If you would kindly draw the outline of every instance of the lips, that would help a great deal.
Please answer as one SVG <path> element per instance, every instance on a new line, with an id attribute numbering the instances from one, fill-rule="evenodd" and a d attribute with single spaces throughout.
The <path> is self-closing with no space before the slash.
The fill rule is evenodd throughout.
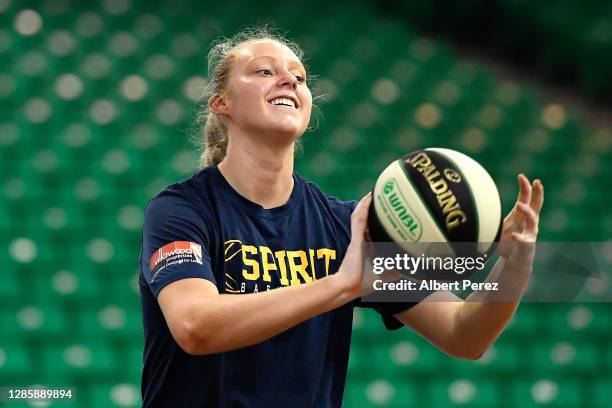
<path id="1" fill-rule="evenodd" d="M 295 108 L 293 109 L 297 109 L 299 106 L 297 99 L 295 97 L 288 95 L 280 95 L 272 98 L 268 100 L 268 103 L 272 104 L 276 106 L 289 106 Z"/>

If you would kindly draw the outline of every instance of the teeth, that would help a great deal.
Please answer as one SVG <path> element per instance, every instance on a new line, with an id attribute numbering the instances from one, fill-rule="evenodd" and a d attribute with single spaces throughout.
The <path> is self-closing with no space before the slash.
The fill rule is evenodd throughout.
<path id="1" fill-rule="evenodd" d="M 293 101 L 289 99 L 285 98 L 277 98 L 273 100 L 270 103 L 274 105 L 286 105 L 295 108 L 295 105 Z"/>

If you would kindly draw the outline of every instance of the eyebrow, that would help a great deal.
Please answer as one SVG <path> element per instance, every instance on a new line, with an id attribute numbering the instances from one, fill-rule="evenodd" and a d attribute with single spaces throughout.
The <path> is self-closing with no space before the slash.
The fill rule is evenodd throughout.
<path id="1" fill-rule="evenodd" d="M 302 63 L 296 60 L 292 59 L 288 60 L 289 64 L 297 67 L 301 69 L 306 73 L 306 69 Z M 258 56 L 252 58 L 248 61 L 246 62 L 248 63 L 257 59 L 266 59 L 274 61 L 277 59 L 271 56 Z"/>

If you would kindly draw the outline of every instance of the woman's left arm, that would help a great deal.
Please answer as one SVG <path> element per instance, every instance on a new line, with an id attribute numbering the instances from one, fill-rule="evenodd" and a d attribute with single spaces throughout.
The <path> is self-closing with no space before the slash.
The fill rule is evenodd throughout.
<path id="1" fill-rule="evenodd" d="M 399 320 L 420 334 L 448 354 L 458 358 L 473 359 L 479 358 L 497 338 L 514 314 L 531 274 L 535 243 L 537 238 L 539 217 L 544 198 L 544 190 L 541 181 L 535 180 L 532 185 L 522 173 L 518 178 L 520 190 L 515 206 L 504 220 L 499 249 L 501 257 L 491 271 L 488 281 L 500 283 L 498 286 L 503 293 L 497 293 L 492 296 L 490 292 L 476 291 L 469 295 L 466 300 L 462 300 L 450 292 L 442 291 L 433 293 L 424 301 L 412 308 L 394 316 Z"/>

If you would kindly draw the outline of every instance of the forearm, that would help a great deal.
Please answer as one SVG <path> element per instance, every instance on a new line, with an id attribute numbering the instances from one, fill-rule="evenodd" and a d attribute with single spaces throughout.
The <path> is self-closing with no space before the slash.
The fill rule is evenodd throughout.
<path id="1" fill-rule="evenodd" d="M 464 358 L 477 358 L 484 353 L 500 334 L 514 314 L 530 278 L 535 252 L 535 243 L 537 239 L 539 214 L 543 204 L 544 192 L 542 183 L 538 180 L 534 181 L 532 194 L 532 189 L 527 178 L 522 173 L 519 177 L 520 193 L 514 208 L 504 220 L 498 251 L 504 258 L 498 261 L 489 275 L 486 282 L 497 283 L 498 291 L 478 291 L 473 293 L 465 300 L 461 300 L 451 292 L 436 292 L 428 297 L 430 301 L 424 302 L 398 316 L 401 321 L 413 328 L 433 343 L 451 355 Z"/>
<path id="2" fill-rule="evenodd" d="M 476 357 L 480 356 L 498 337 L 511 319 L 516 310 L 531 275 L 531 262 L 517 262 L 518 257 L 512 257 L 507 261 L 500 257 L 488 277 L 486 282 L 498 283 L 498 291 L 475 291 L 461 304 L 457 312 L 456 323 L 457 333 L 456 337 L 467 354 Z"/>
<path id="3" fill-rule="evenodd" d="M 236 295 L 225 294 L 204 298 L 193 308 L 195 315 L 192 319 L 194 327 L 193 332 L 199 354 L 210 354 L 244 347 L 264 341 L 308 319 L 339 307 L 353 299 L 347 294 L 339 281 L 333 274 L 313 283 L 279 288 L 264 292 Z"/>

